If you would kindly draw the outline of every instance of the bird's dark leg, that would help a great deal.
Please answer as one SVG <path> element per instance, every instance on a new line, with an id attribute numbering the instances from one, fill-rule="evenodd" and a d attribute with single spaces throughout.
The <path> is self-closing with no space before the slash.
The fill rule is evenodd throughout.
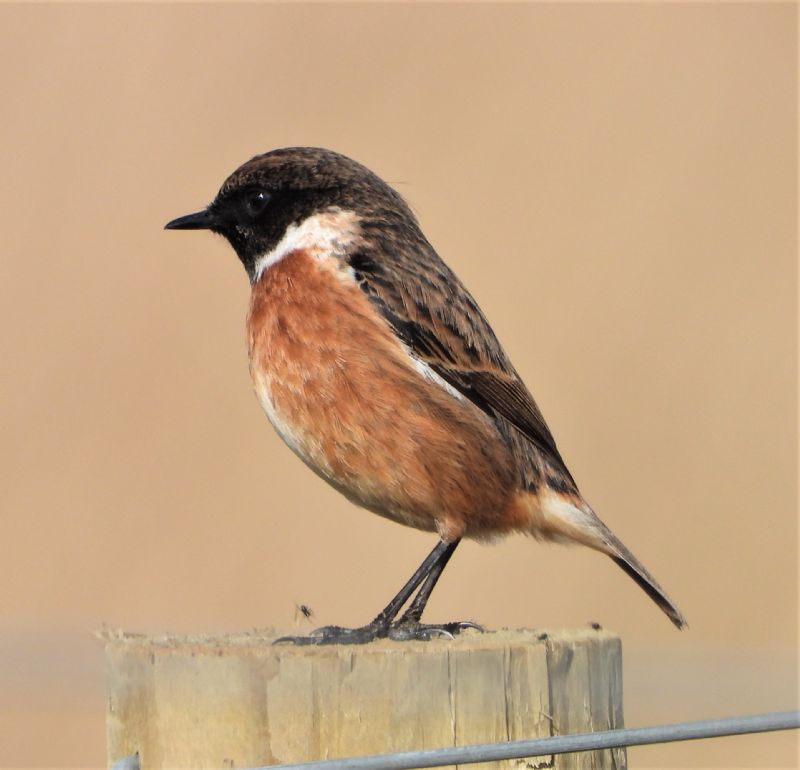
<path id="1" fill-rule="evenodd" d="M 390 623 L 422 582 L 424 590 L 432 574 L 439 575 L 458 544 L 458 540 L 451 543 L 439 542 L 401 590 L 381 612 L 372 623 Z"/>
<path id="2" fill-rule="evenodd" d="M 459 542 L 457 540 L 450 543 L 440 541 L 397 594 L 372 622 L 363 627 L 353 629 L 334 626 L 328 626 L 317 629 L 308 636 L 287 636 L 279 638 L 275 643 L 288 642 L 301 645 L 318 644 L 360 644 L 388 636 L 399 639 L 421 638 L 426 639 L 438 633 L 453 633 L 447 630 L 437 631 L 432 627 L 425 633 L 414 636 L 411 630 L 412 620 L 405 621 L 398 634 L 392 632 L 396 624 L 391 624 L 399 611 L 421 584 L 424 595 L 420 601 L 417 596 L 408 611 L 419 604 L 415 614 L 417 619 L 413 622 L 419 629 L 424 629 L 417 621 L 443 569 Z"/>
<path id="3" fill-rule="evenodd" d="M 430 571 L 421 587 L 414 598 L 412 602 L 400 619 L 400 623 L 404 620 L 411 621 L 419 621 L 426 606 L 430 596 L 442 573 L 461 540 L 457 540 L 452 543 L 450 548 L 444 552 L 439 560 Z"/>
<path id="4" fill-rule="evenodd" d="M 453 636 L 465 628 L 474 628 L 478 630 L 483 630 L 481 626 L 471 621 L 458 621 L 441 624 L 421 624 L 420 620 L 429 598 L 444 569 L 461 539 L 454 541 L 449 549 L 444 552 L 439 560 L 431 570 L 411 603 L 403 615 L 391 625 L 389 634 L 390 638 L 399 640 L 412 639 L 429 639 L 434 636 Z"/>

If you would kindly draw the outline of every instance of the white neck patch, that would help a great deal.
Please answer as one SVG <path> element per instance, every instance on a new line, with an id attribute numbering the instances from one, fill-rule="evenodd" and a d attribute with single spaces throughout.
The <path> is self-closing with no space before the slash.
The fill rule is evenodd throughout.
<path id="1" fill-rule="evenodd" d="M 298 223 L 290 225 L 279 242 L 268 252 L 260 256 L 255 263 L 252 283 L 256 283 L 267 269 L 281 260 L 292 252 L 302 250 L 310 253 L 320 260 L 346 256 L 354 245 L 360 242 L 361 234 L 359 223 L 360 219 L 355 212 L 333 208 L 311 216 Z"/>

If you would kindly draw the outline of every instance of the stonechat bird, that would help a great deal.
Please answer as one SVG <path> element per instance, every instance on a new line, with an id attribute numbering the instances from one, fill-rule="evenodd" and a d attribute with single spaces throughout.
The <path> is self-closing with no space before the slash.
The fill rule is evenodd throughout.
<path id="1" fill-rule="evenodd" d="M 207 229 L 226 237 L 238 256 L 252 285 L 246 332 L 252 381 L 261 406 L 283 441 L 315 472 L 354 503 L 395 522 L 438 534 L 439 542 L 402 589 L 369 625 L 353 629 L 330 625 L 289 641 L 302 644 L 363 643 L 376 638 L 423 639 L 455 633 L 473 623 L 422 624 L 421 616 L 433 588 L 462 537 L 487 540 L 513 532 L 527 533 L 540 540 L 582 544 L 610 556 L 681 629 L 685 618 L 648 571 L 601 520 L 583 498 L 540 411 L 475 300 L 426 239 L 413 212 L 396 191 L 363 165 L 325 148 L 282 148 L 256 156 L 231 173 L 208 208 L 168 222 L 167 230 Z"/>

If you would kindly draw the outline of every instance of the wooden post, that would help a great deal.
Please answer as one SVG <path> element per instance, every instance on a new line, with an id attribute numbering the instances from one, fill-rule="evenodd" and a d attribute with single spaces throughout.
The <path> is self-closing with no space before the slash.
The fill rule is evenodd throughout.
<path id="1" fill-rule="evenodd" d="M 397 643 L 384 640 L 361 646 L 297 647 L 271 644 L 272 637 L 253 634 L 223 636 L 150 637 L 105 633 L 108 698 L 107 728 L 109 764 L 138 750 L 143 770 L 159 768 L 243 768 L 320 759 L 550 736 L 623 727 L 620 639 L 602 630 L 586 630 L 546 634 L 531 631 L 467 632 L 454 640 Z M 475 767 L 508 770 L 531 768 L 625 768 L 624 749 L 482 764 Z"/>

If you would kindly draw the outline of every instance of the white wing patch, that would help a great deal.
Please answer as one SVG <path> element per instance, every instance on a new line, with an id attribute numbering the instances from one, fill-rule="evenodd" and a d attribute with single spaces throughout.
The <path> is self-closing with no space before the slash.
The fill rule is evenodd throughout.
<path id="1" fill-rule="evenodd" d="M 464 396 L 432 369 L 432 367 L 422 360 L 416 357 L 410 350 L 406 348 L 406 352 L 416 370 L 426 379 L 434 383 L 445 391 L 450 395 L 458 400 L 463 400 Z"/>

